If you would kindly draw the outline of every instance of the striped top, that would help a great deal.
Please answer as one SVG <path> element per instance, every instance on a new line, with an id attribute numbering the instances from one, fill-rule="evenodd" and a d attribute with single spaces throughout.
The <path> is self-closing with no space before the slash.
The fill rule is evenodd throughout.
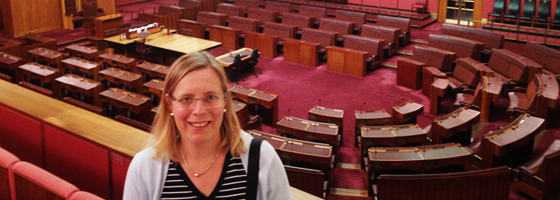
<path id="1" fill-rule="evenodd" d="M 161 197 L 162 200 L 194 199 L 210 199 L 231 200 L 246 199 L 246 192 L 247 176 L 240 157 L 232 157 L 230 153 L 228 152 L 225 159 L 224 165 L 217 185 L 209 196 L 207 197 L 200 192 L 194 185 L 184 171 L 180 164 L 170 161 L 166 179 L 163 189 Z"/>

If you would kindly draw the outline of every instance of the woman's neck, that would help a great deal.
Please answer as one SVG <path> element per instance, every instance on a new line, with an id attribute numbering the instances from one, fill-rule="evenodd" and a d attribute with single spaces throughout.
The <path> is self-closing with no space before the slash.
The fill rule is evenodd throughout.
<path id="1" fill-rule="evenodd" d="M 180 145 L 180 148 L 182 148 L 184 155 L 188 160 L 193 159 L 197 160 L 202 159 L 213 158 L 220 150 L 220 143 L 221 139 L 217 138 L 203 143 L 193 143 L 187 140 L 183 140 Z"/>

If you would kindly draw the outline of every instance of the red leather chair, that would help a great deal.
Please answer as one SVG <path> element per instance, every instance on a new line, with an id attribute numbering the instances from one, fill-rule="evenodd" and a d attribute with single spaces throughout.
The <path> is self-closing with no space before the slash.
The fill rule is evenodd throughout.
<path id="1" fill-rule="evenodd" d="M 14 185 L 12 192 L 15 192 L 16 199 L 67 199 L 73 193 L 79 191 L 77 187 L 62 179 L 28 162 L 18 162 L 12 166 Z"/>
<path id="2" fill-rule="evenodd" d="M 100 197 L 91 193 L 84 191 L 78 191 L 74 193 L 67 199 L 70 200 L 102 200 L 104 199 Z"/>
<path id="3" fill-rule="evenodd" d="M 146 44 L 142 41 L 137 41 L 139 40 L 135 41 L 137 57 L 145 60 L 149 54 L 153 53 L 153 52 L 152 48 L 150 48 L 146 47 Z"/>
<path id="4" fill-rule="evenodd" d="M 412 12 L 417 11 L 415 12 L 425 13 L 427 10 L 427 0 L 417 0 L 415 4 L 414 2 L 411 6 L 411 10 Z"/>
<path id="5" fill-rule="evenodd" d="M 13 187 L 13 176 L 10 176 L 11 172 L 12 169 L 11 169 L 14 164 L 20 161 L 20 159 L 11 153 L 1 148 L 0 149 L 0 199 L 15 199 L 15 195 L 10 189 L 12 185 Z"/>

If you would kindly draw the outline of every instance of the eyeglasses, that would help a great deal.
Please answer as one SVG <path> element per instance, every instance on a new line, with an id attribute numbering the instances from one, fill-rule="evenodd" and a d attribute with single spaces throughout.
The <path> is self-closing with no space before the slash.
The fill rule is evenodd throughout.
<path id="1" fill-rule="evenodd" d="M 169 93 L 169 97 L 174 101 L 178 103 L 181 107 L 186 108 L 190 108 L 190 109 L 194 108 L 195 105 L 197 100 L 202 100 L 203 103 L 206 108 L 212 108 L 219 107 L 225 104 L 225 100 L 224 102 L 225 96 L 221 97 L 214 95 L 208 95 L 202 98 L 185 97 L 185 98 L 180 99 L 176 100 L 171 93 Z"/>

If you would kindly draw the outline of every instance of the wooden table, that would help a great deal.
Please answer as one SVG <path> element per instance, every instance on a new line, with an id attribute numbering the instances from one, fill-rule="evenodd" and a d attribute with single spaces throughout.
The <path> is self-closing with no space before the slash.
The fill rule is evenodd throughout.
<path id="1" fill-rule="evenodd" d="M 140 121 L 145 123 L 149 123 L 150 119 L 149 113 L 152 106 L 149 98 L 141 95 L 116 88 L 111 88 L 107 90 L 100 93 L 101 102 L 106 102 L 119 109 L 126 109 L 126 117 L 130 118 L 131 114 L 129 113 L 132 112 L 140 116 Z"/>
<path id="2" fill-rule="evenodd" d="M 422 70 L 425 66 L 425 64 L 411 59 L 404 59 L 402 60 L 398 60 L 397 63 L 397 85 L 403 86 L 414 90 L 420 89 L 421 85 L 421 77 L 422 79 L 421 72 Z"/>
<path id="3" fill-rule="evenodd" d="M 119 67 L 125 70 L 131 71 L 135 66 L 136 65 L 135 60 L 134 58 L 127 57 L 123 55 L 106 53 L 99 56 L 99 59 L 103 66 L 103 68 L 106 68 L 105 65 L 106 64 L 111 67 Z"/>
<path id="4" fill-rule="evenodd" d="M 315 107 L 308 111 L 308 119 L 314 121 L 329 123 L 332 123 L 338 125 L 339 129 L 339 133 L 343 138 L 342 130 L 343 132 L 343 120 L 344 112 L 343 110 L 328 108 L 323 107 L 319 106 L 315 106 Z"/>
<path id="5" fill-rule="evenodd" d="M 33 79 L 36 79 L 40 81 L 40 87 L 45 87 L 44 84 L 47 84 L 53 82 L 58 76 L 59 78 L 59 70 L 57 69 L 46 66 L 39 64 L 30 62 L 26 64 L 19 66 L 16 72 L 18 79 L 17 77 L 17 82 L 23 81 L 30 82 L 32 78 Z M 52 87 L 51 87 L 46 88 L 52 91 Z M 25 76 L 27 76 L 28 80 L 25 79 Z"/>
<path id="6" fill-rule="evenodd" d="M 88 60 L 97 62 L 99 59 L 99 52 L 97 49 L 89 47 L 79 45 L 75 44 L 71 44 L 73 45 L 66 46 L 66 50 L 70 52 L 71 56 L 73 56 L 83 58 Z"/>
<path id="7" fill-rule="evenodd" d="M 156 64 L 148 62 L 144 62 L 139 64 L 138 64 L 134 67 L 133 71 L 137 73 L 140 73 L 144 75 L 148 76 L 152 78 L 159 78 L 163 81 L 169 72 L 169 67 L 164 65 Z M 144 81 L 147 81 L 145 77 Z"/>
<path id="8" fill-rule="evenodd" d="M 143 83 L 142 76 L 139 74 L 126 71 L 115 68 L 109 68 L 107 69 L 99 72 L 101 81 L 106 80 L 116 85 L 122 85 L 127 87 L 131 89 L 130 90 L 140 94 L 142 93 L 142 85 Z"/>
<path id="9" fill-rule="evenodd" d="M 95 37 L 98 38 L 104 38 L 104 31 L 111 29 L 115 29 L 117 31 L 117 35 L 121 34 L 120 29 L 120 24 L 124 22 L 123 20 L 123 16 L 120 14 L 111 14 L 109 15 L 102 16 L 94 18 L 95 30 Z"/>
<path id="10" fill-rule="evenodd" d="M 223 67 L 228 67 L 232 65 L 234 61 L 236 55 L 240 55 L 241 57 L 241 61 L 245 61 L 251 58 L 252 52 L 253 50 L 249 48 L 243 48 L 224 54 L 217 57 L 216 58 L 220 63 Z"/>
<path id="11" fill-rule="evenodd" d="M 129 50 L 133 50 L 135 46 L 135 44 L 134 46 L 135 41 L 142 41 L 145 39 L 134 36 L 139 34 L 132 34 L 130 39 L 125 38 L 121 38 L 121 36 L 119 35 L 114 36 L 102 39 L 105 41 L 107 41 L 111 43 L 113 48 L 118 49 L 123 46 L 123 52 L 125 56 L 127 56 Z M 150 37 L 157 37 L 157 35 L 166 34 L 167 34 L 167 29 L 163 29 L 158 28 L 154 29 L 151 29 L 147 31 L 153 33 Z"/>
<path id="12" fill-rule="evenodd" d="M 473 126 L 477 124 L 480 120 L 480 112 L 475 110 L 470 109 L 465 107 L 462 107 L 446 115 L 437 118 L 433 120 L 432 127 L 432 135 L 433 143 L 436 144 L 452 142 L 460 143 L 465 146 L 471 143 L 472 131 Z"/>
<path id="13" fill-rule="evenodd" d="M 449 85 L 449 80 L 446 78 L 440 78 L 436 77 L 433 82 L 431 86 L 430 96 L 430 114 L 437 115 L 439 110 L 440 104 L 440 100 L 445 96 L 446 90 L 446 89 Z"/>
<path id="14" fill-rule="evenodd" d="M 556 78 L 546 74 L 540 74 L 541 80 L 542 80 L 540 88 L 541 88 L 541 93 L 537 94 L 538 96 L 538 101 L 539 101 L 541 105 L 538 105 L 537 116 L 543 118 L 547 119 L 548 108 L 556 108 L 556 103 L 558 98 L 559 88 L 558 82 L 554 79 Z"/>
<path id="15" fill-rule="evenodd" d="M 44 48 L 36 48 L 28 51 L 29 55 L 37 61 L 42 61 L 48 63 L 48 66 L 54 65 L 59 68 L 61 62 L 63 58 L 63 54 L 56 51 Z"/>
<path id="16" fill-rule="evenodd" d="M 70 92 L 76 92 L 86 97 L 94 99 L 93 100 L 92 104 L 97 107 L 101 108 L 101 102 L 99 98 L 99 93 L 103 90 L 100 82 L 75 75 L 71 74 L 66 74 L 56 79 L 55 79 L 57 84 L 55 87 L 53 92 L 55 97 L 61 98 L 65 95 L 61 93 L 61 89 L 64 88 Z M 84 100 L 76 99 L 82 101 Z"/>
<path id="17" fill-rule="evenodd" d="M 392 121 L 391 116 L 391 115 L 387 113 L 383 108 L 382 110 L 360 111 L 355 111 L 356 122 L 355 133 L 356 140 L 355 141 L 355 146 L 358 147 L 361 140 L 361 127 L 366 126 L 371 126 L 390 125 Z"/>
<path id="18" fill-rule="evenodd" d="M 283 134 L 290 135 L 302 140 L 311 141 L 320 141 L 328 143 L 336 149 L 340 146 L 340 136 L 338 133 L 338 126 L 335 124 L 316 122 L 311 121 L 297 118 L 293 117 L 285 117 L 277 123 L 277 133 Z"/>
<path id="19" fill-rule="evenodd" d="M 392 124 L 402 124 L 409 123 L 416 124 L 417 115 L 418 116 L 423 114 L 423 105 L 410 101 L 408 101 L 403 104 L 393 107 L 392 118 Z"/>
<path id="20" fill-rule="evenodd" d="M 96 81 L 100 81 L 99 77 L 99 73 L 101 66 L 99 63 L 86 60 L 79 58 L 73 57 L 69 57 L 71 58 L 65 59 L 62 61 L 61 70 L 63 72 L 67 69 L 69 69 L 71 74 L 76 72 L 80 72 L 84 75 Z"/>
<path id="21" fill-rule="evenodd" d="M 200 51 L 220 46 L 221 43 L 182 35 L 178 34 L 167 34 L 164 33 L 160 34 L 154 34 L 147 37 L 146 45 L 152 46 L 158 48 L 186 54 L 193 52 Z"/>
<path id="22" fill-rule="evenodd" d="M 240 100 L 248 104 L 259 105 L 261 106 L 254 106 L 249 108 L 249 112 L 253 115 L 260 115 L 263 119 L 263 123 L 275 127 L 278 121 L 278 96 L 274 94 L 266 93 L 265 92 L 250 88 L 248 88 L 238 85 L 237 85 L 229 89 L 232 95 L 232 97 Z M 264 109 L 260 108 L 264 106 Z"/>
<path id="23" fill-rule="evenodd" d="M 480 83 L 484 84 L 482 90 L 482 97 L 480 111 L 480 121 L 487 122 L 489 121 L 490 111 L 491 102 L 497 102 L 499 98 L 503 83 L 499 77 L 491 76 L 493 77 L 483 76 L 481 81 L 483 81 Z"/>

